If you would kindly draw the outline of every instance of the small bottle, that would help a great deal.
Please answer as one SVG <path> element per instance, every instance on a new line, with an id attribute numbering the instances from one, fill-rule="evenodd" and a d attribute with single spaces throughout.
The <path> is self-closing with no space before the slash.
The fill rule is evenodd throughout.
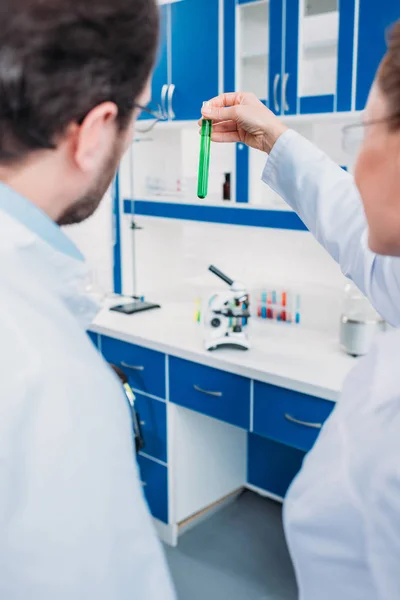
<path id="1" fill-rule="evenodd" d="M 225 173 L 225 180 L 223 186 L 223 200 L 226 201 L 230 201 L 231 199 L 231 173 Z"/>

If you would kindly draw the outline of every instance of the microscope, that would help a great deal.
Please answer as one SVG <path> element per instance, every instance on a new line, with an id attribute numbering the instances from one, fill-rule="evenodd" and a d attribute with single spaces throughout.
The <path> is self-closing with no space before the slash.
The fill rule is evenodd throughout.
<path id="1" fill-rule="evenodd" d="M 231 288 L 225 292 L 214 294 L 209 300 L 204 312 L 203 327 L 204 325 L 204 337 L 205 349 L 211 351 L 221 347 L 247 350 L 251 347 L 248 337 L 248 321 L 250 317 L 249 307 L 250 303 L 248 292 L 245 290 L 244 285 L 231 279 L 214 266 L 210 266 L 208 270 L 226 283 Z"/>

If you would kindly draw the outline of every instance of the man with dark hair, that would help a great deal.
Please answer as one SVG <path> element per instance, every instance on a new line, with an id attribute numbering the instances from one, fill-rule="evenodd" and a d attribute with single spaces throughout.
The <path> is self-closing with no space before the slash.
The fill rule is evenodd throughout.
<path id="1" fill-rule="evenodd" d="M 58 226 L 82 221 L 94 212 L 111 182 L 122 154 L 129 145 L 140 108 L 149 101 L 150 79 L 157 45 L 158 12 L 155 0 L 2 0 L 0 10 L 0 598 L 4 600 L 170 600 L 175 596 L 143 496 L 134 456 L 130 416 L 119 382 L 88 340 L 85 331 L 97 310 L 83 292 L 85 277 L 84 259 Z"/>

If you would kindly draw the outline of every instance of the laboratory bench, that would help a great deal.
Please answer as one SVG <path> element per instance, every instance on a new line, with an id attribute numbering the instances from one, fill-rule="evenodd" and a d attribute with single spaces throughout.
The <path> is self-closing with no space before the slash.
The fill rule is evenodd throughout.
<path id="1" fill-rule="evenodd" d="M 344 380 L 356 360 L 340 352 L 338 340 L 316 331 L 274 323 L 253 323 L 251 336 L 253 346 L 250 351 L 221 350 L 211 353 L 203 350 L 201 326 L 193 321 L 193 307 L 182 303 L 171 303 L 158 310 L 130 316 L 102 310 L 92 325 L 89 335 L 107 361 L 117 365 L 125 371 L 135 392 L 146 446 L 137 458 L 145 494 L 160 537 L 169 544 L 176 545 L 180 534 L 186 527 L 231 499 L 246 487 L 275 499 L 281 500 L 338 399 Z"/>

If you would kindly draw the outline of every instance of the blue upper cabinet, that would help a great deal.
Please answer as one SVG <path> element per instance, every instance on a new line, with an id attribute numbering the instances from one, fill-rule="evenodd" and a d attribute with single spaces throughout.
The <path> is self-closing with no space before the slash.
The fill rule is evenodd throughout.
<path id="1" fill-rule="evenodd" d="M 171 15 L 171 85 L 168 92 L 169 119 L 190 120 L 199 119 L 202 103 L 219 94 L 219 0 L 181 0 L 170 5 Z"/>
<path id="2" fill-rule="evenodd" d="M 375 0 L 360 0 L 359 13 L 358 48 L 357 71 L 356 104 L 356 110 L 363 110 L 378 67 L 386 50 L 386 43 L 385 36 L 390 25 L 400 18 L 400 5 L 398 0 L 381 0 L 378 2 Z"/>
<path id="3" fill-rule="evenodd" d="M 312 114 L 351 110 L 353 70 L 355 0 L 309 0 L 305 2 L 298 0 L 286 0 L 285 63 L 285 71 L 283 77 L 283 96 L 284 114 Z"/>
<path id="4" fill-rule="evenodd" d="M 168 47 L 169 37 L 168 33 L 169 19 L 169 5 L 162 5 L 160 8 L 160 37 L 158 53 L 152 81 L 152 104 L 159 105 L 164 113 L 167 111 L 166 104 L 168 89 L 169 78 L 168 67 Z M 143 112 L 140 117 L 141 121 L 152 118 L 149 114 Z"/>

